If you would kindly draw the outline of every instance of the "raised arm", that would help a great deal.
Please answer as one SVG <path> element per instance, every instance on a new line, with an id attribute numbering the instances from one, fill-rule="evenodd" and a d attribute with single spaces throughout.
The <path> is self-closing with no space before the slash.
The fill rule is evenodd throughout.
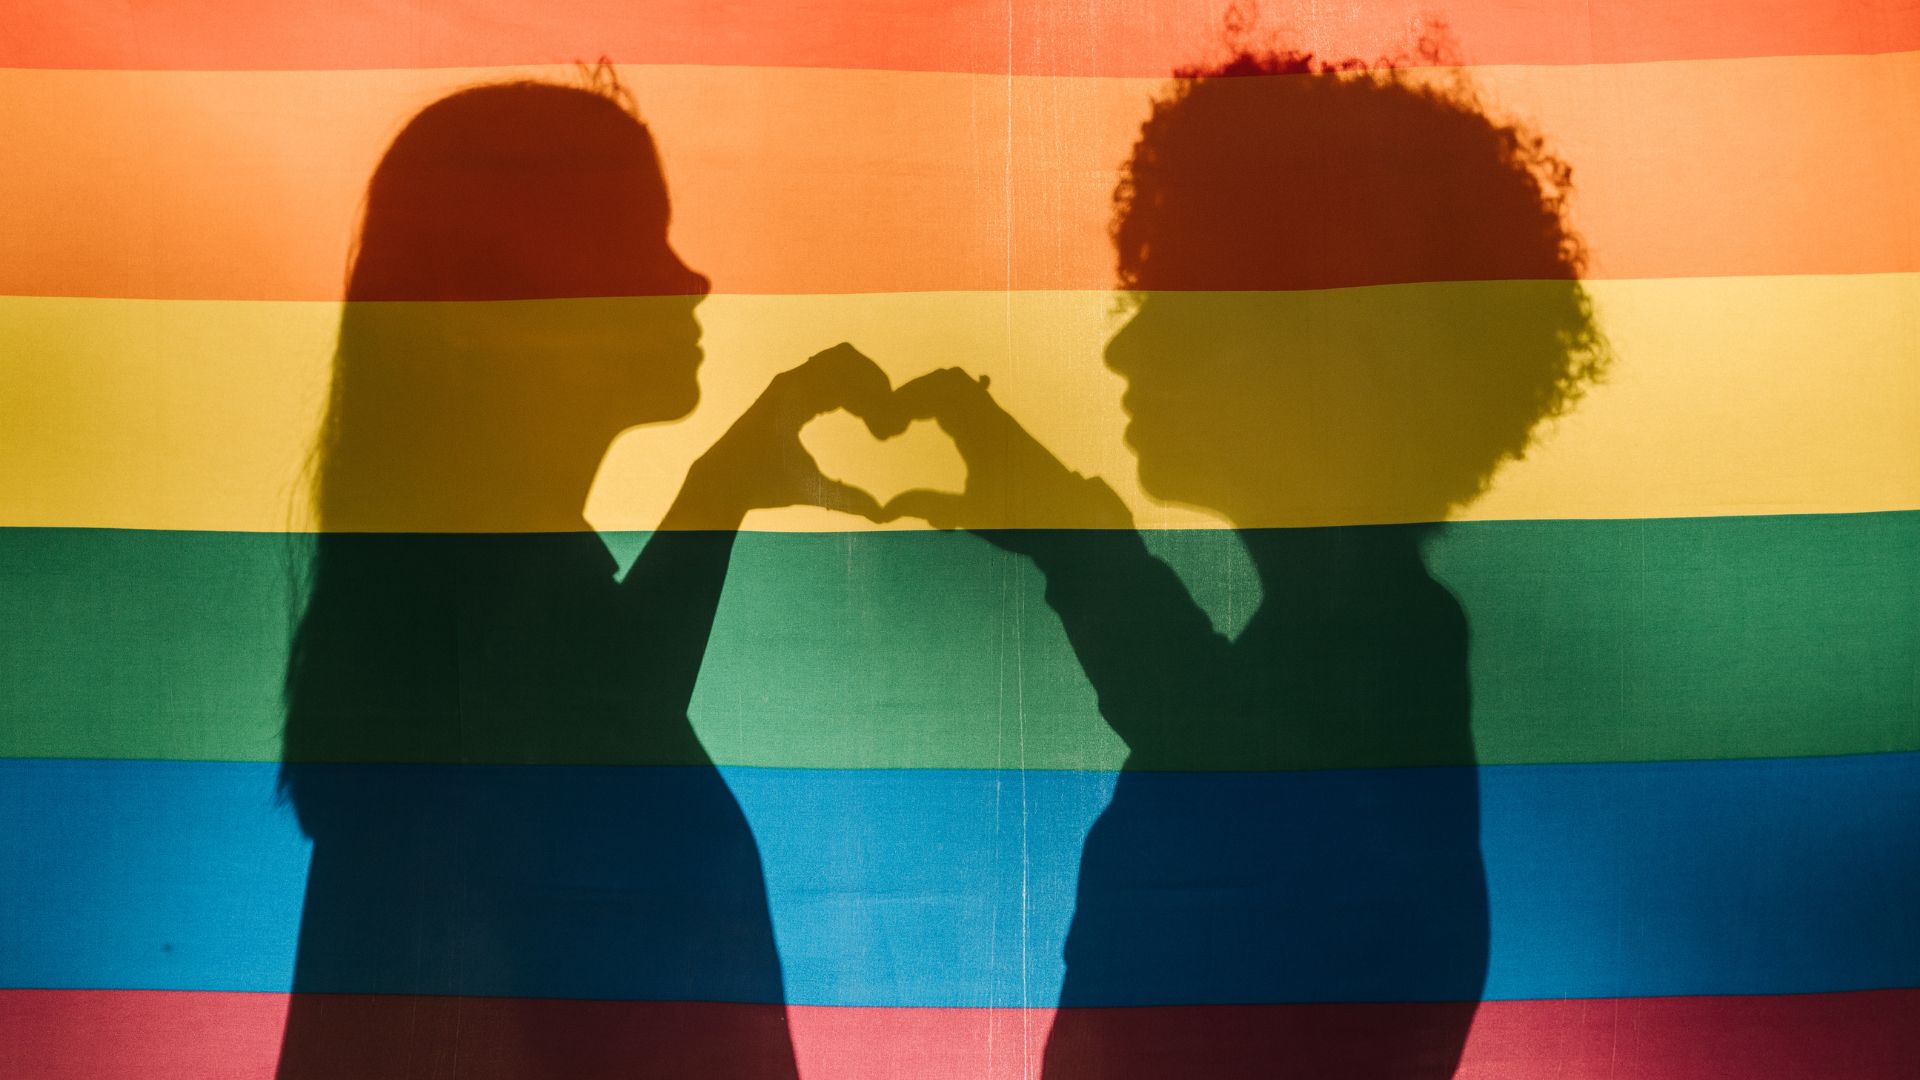
<path id="1" fill-rule="evenodd" d="M 893 499 L 884 510 L 888 516 L 918 516 L 941 528 L 970 528 L 997 546 L 1032 558 L 1047 580 L 1046 598 L 1058 615 L 1109 724 L 1136 753 L 1162 756 L 1200 739 L 1231 696 L 1231 649 L 1168 565 L 1149 553 L 1124 504 L 1104 482 L 1072 473 L 991 399 L 985 382 L 949 368 L 902 385 L 897 397 L 909 418 L 934 418 L 953 438 L 970 471 L 965 492 L 910 491 Z"/>
<path id="2" fill-rule="evenodd" d="M 824 476 L 798 439 L 801 428 L 820 415 L 843 408 L 864 419 L 877 437 L 887 438 L 905 426 L 893 404 L 891 384 L 880 368 L 850 345 L 842 344 L 811 357 L 805 364 L 777 375 L 764 393 L 691 468 L 680 493 L 621 585 L 647 707 L 683 712 L 689 702 L 710 635 L 737 532 L 751 509 L 811 504 L 875 519 L 881 513 L 877 502 L 868 493 Z"/>

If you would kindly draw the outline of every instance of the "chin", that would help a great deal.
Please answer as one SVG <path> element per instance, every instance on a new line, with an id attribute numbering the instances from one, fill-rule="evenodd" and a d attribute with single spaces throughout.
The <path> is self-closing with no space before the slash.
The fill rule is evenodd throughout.
<path id="1" fill-rule="evenodd" d="M 690 378 L 684 385 L 662 396 L 660 404 L 667 415 L 662 415 L 661 420 L 677 420 L 688 416 L 697 408 L 703 394 L 698 383 Z"/>
<path id="2" fill-rule="evenodd" d="M 1142 491 L 1154 499 L 1164 502 L 1176 502 L 1183 501 L 1182 485 L 1178 484 L 1175 477 L 1169 475 L 1169 470 L 1155 459 L 1142 456 L 1138 469 L 1138 476 Z"/>
<path id="3" fill-rule="evenodd" d="M 683 385 L 648 387 L 641 389 L 628 399 L 632 408 L 628 410 L 625 427 L 632 427 L 676 421 L 685 418 L 694 411 L 701 399 L 701 391 L 697 383 L 689 382 Z"/>
<path id="4" fill-rule="evenodd" d="M 1217 509 L 1219 482 L 1215 474 L 1220 466 L 1217 461 L 1198 460 L 1161 455 L 1141 455 L 1138 471 L 1138 476 L 1142 491 L 1156 501 L 1206 509 Z"/>

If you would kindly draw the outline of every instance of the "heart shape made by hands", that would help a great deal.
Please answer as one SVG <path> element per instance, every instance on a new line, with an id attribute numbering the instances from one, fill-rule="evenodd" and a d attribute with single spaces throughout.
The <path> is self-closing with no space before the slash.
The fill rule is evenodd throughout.
<path id="1" fill-rule="evenodd" d="M 824 415 L 807 424 L 800 433 L 801 444 L 814 458 L 824 475 L 865 490 L 883 505 L 903 491 L 919 488 L 958 492 L 966 486 L 967 468 L 952 441 L 931 421 L 912 422 L 902 433 L 884 441 L 877 440 L 863 421 L 843 410 Z"/>

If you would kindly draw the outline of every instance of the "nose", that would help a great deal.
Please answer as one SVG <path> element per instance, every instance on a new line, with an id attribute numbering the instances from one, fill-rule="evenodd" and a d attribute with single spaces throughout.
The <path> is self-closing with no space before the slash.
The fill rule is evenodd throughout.
<path id="1" fill-rule="evenodd" d="M 712 283 L 710 278 L 690 267 L 675 252 L 674 256 L 675 274 L 677 281 L 674 293 L 699 298 L 704 298 L 712 293 Z"/>

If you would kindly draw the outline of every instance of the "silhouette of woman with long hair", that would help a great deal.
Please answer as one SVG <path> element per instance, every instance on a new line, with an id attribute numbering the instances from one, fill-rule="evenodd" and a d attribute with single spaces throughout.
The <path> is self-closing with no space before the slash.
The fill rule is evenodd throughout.
<path id="1" fill-rule="evenodd" d="M 1129 750 L 1111 800 L 1086 839 L 1059 1013 L 1044 1058 L 1048 1080 L 1090 1077 L 1451 1077 L 1485 982 L 1489 943 L 1463 609 L 1422 563 L 1422 536 L 1483 490 L 1497 466 L 1525 451 L 1539 422 L 1564 410 L 1599 372 L 1604 352 L 1578 279 L 1584 255 L 1564 216 L 1570 173 L 1534 136 L 1488 119 L 1465 87 L 1292 55 L 1242 55 L 1220 68 L 1184 73 L 1144 125 L 1118 190 L 1114 238 L 1134 314 L 1106 348 L 1107 365 L 1126 379 L 1127 437 L 1149 496 L 1217 511 L 1235 524 L 1264 590 L 1261 604 L 1237 638 L 1217 633 L 1177 576 L 1149 553 L 1111 489 L 1069 472 L 958 369 L 933 373 L 899 389 L 909 414 L 939 419 L 970 466 L 965 493 L 907 492 L 887 508 L 947 527 L 1045 517 L 1083 530 L 985 532 L 990 541 L 1033 558 L 1107 720 Z"/>
<path id="2" fill-rule="evenodd" d="M 521 82 L 466 89 L 425 108 L 396 137 L 370 181 L 317 461 L 318 536 L 289 672 L 282 785 L 313 845 L 280 1077 L 793 1076 L 795 1071 L 760 857 L 746 820 L 686 716 L 738 526 L 751 508 L 807 503 L 875 515 L 872 498 L 822 477 L 797 440 L 801 424 L 837 407 L 866 416 L 886 435 L 887 378 L 851 348 L 838 347 L 781 376 L 689 473 L 682 493 L 625 578 L 580 512 L 608 441 L 627 427 L 682 418 L 697 404 L 701 328 L 693 313 L 710 288 L 668 245 L 668 194 L 650 134 L 612 91 Z"/>

